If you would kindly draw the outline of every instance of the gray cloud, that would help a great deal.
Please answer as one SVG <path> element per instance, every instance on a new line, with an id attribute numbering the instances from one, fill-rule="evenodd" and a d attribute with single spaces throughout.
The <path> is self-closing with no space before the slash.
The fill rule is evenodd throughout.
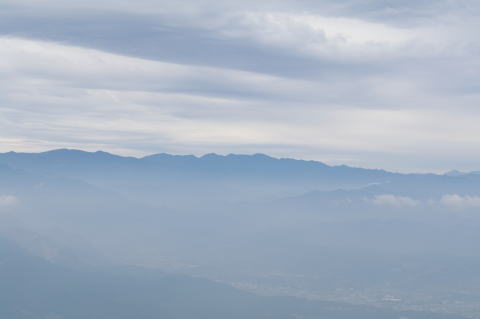
<path id="1" fill-rule="evenodd" d="M 53 147 L 99 148 L 133 154 L 159 151 L 196 152 L 255 152 L 270 149 L 274 155 L 313 158 L 337 163 L 411 170 L 428 169 L 434 157 L 438 170 L 455 167 L 466 170 L 474 169 L 480 154 L 475 136 L 479 134 L 475 119 L 479 97 L 478 40 L 471 30 L 476 30 L 479 5 L 472 1 L 341 1 L 280 1 L 276 2 L 230 1 L 187 1 L 180 3 L 168 1 L 86 1 L 74 4 L 61 1 L 21 1 L 4 1 L 0 16 L 0 133 L 3 150 L 38 150 Z"/>

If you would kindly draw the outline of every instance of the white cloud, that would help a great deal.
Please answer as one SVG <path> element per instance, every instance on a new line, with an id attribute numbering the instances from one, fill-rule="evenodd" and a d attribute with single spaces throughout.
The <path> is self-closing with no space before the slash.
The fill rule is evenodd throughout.
<path id="1" fill-rule="evenodd" d="M 448 207 L 452 209 L 457 209 L 476 208 L 480 208 L 480 196 L 463 196 L 456 194 L 446 194 L 448 195 L 443 195 L 440 201 L 441 204 Z"/>
<path id="2" fill-rule="evenodd" d="M 18 199 L 16 196 L 10 195 L 0 195 L 0 208 L 5 207 L 10 207 L 15 205 L 18 203 Z"/>
<path id="3" fill-rule="evenodd" d="M 478 38 L 475 33 L 477 23 L 472 10 L 449 5 L 448 1 L 387 3 L 372 0 L 366 4 L 356 1 L 278 1 L 274 7 L 270 2 L 246 1 L 187 1 L 180 3 L 165 1 L 84 1 L 75 4 L 56 0 L 15 0 L 0 13 L 0 35 L 0 52 L 0 151 L 33 151 L 59 147 L 98 149 L 134 155 L 163 151 L 186 153 L 268 152 L 273 155 L 322 160 L 360 166 L 405 170 L 445 170 L 454 167 L 467 171 L 477 169 L 480 154 L 479 129 L 476 121 L 480 99 L 478 77 L 480 66 L 477 52 Z M 112 6 L 123 13 L 107 14 Z M 15 33 L 29 38 L 14 38 Z"/>
<path id="4" fill-rule="evenodd" d="M 406 207 L 411 207 L 416 206 L 420 204 L 420 201 L 413 199 L 409 197 L 392 195 L 393 194 L 384 194 L 382 195 L 377 195 L 373 198 L 372 202 L 376 205 L 383 206 Z"/>
<path id="5" fill-rule="evenodd" d="M 427 30 L 398 28 L 379 23 L 374 23 L 353 18 L 339 17 L 332 17 L 308 14 L 247 12 L 238 16 L 239 25 L 234 28 L 222 28 L 222 33 L 235 38 L 252 38 L 266 45 L 277 47 L 284 50 L 293 50 L 298 53 L 310 56 L 327 57 L 331 59 L 348 58 L 357 61 L 361 58 L 372 57 L 385 59 L 385 54 L 394 54 L 400 49 L 404 50 L 404 54 L 414 48 L 408 45 L 415 40 L 421 41 L 421 36 L 428 34 Z"/>
<path id="6" fill-rule="evenodd" d="M 409 197 L 403 196 L 399 196 L 391 194 L 384 194 L 382 195 L 377 195 L 370 201 L 374 204 L 380 206 L 407 207 L 412 207 L 417 206 L 422 204 L 435 205 L 435 206 L 439 205 L 451 209 L 455 210 L 459 210 L 471 208 L 480 208 L 480 196 L 464 196 L 456 194 L 446 194 L 442 196 L 439 200 L 430 199 L 426 200 L 419 200 L 413 199 Z"/>
<path id="7" fill-rule="evenodd" d="M 161 151 L 203 153 L 207 150 L 223 153 L 234 152 L 269 152 L 273 155 L 320 159 L 331 158 L 332 163 L 343 161 L 345 152 L 350 152 L 351 164 L 358 165 L 359 152 L 368 152 L 369 162 L 362 162 L 362 166 L 381 165 L 382 158 L 371 154 L 386 152 L 408 156 L 410 152 L 442 155 L 446 145 L 452 145 L 459 152 L 463 149 L 476 149 L 478 127 L 470 113 L 450 112 L 443 110 L 411 109 L 363 107 L 356 99 L 360 96 L 375 103 L 376 99 L 404 101 L 405 96 L 413 95 L 417 97 L 415 86 L 410 85 L 397 92 L 394 87 L 366 80 L 352 83 L 339 79 L 326 82 L 274 76 L 258 73 L 147 60 L 78 47 L 40 41 L 0 37 L 0 67 L 7 76 L 0 80 L 0 124 L 3 144 L 0 150 L 42 150 L 58 147 L 75 147 L 87 149 L 102 149 L 136 155 Z M 352 98 L 346 96 L 341 92 L 350 92 Z M 380 84 L 385 89 L 375 92 Z M 452 130 L 445 131 L 445 125 L 451 126 Z M 372 162 L 372 158 L 378 158 L 378 164 Z M 455 129 L 459 134 L 448 134 Z"/>

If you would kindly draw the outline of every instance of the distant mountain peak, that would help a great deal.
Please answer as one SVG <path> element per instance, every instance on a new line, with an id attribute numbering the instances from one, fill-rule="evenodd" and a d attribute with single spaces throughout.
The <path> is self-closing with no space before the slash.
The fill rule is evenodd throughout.
<path id="1" fill-rule="evenodd" d="M 367 169 L 352 167 L 344 165 L 332 166 L 316 160 L 306 160 L 290 158 L 279 158 L 270 156 L 263 153 L 245 154 L 236 154 L 232 153 L 225 155 L 214 153 L 208 153 L 201 156 L 189 155 L 177 155 L 165 153 L 154 154 L 141 157 L 131 157 L 118 155 L 99 150 L 93 152 L 76 149 L 61 148 L 38 153 L 18 153 L 12 152 L 0 153 L 0 163 L 6 163 L 14 167 L 22 167 L 30 165 L 47 167 L 53 164 L 52 169 L 58 169 L 58 165 L 68 165 L 72 164 L 84 166 L 100 164 L 105 165 L 110 165 L 110 161 L 117 163 L 130 163 L 137 162 L 141 166 L 141 162 L 148 163 L 152 167 L 158 164 L 164 167 L 175 167 L 178 163 L 178 167 L 192 169 L 199 166 L 203 170 L 221 171 L 221 169 L 236 170 L 250 170 L 256 173 L 258 169 L 262 174 L 268 171 L 272 174 L 285 175 L 310 175 L 312 179 L 314 174 L 334 174 L 338 173 L 344 176 L 353 175 L 365 175 L 370 173 L 381 174 L 395 174 L 379 169 Z M 217 165 L 221 163 L 222 169 Z"/>
<path id="2" fill-rule="evenodd" d="M 226 155 L 219 154 L 215 153 L 208 153 L 200 157 L 200 159 L 261 159 L 276 160 L 280 160 L 277 158 L 271 157 L 267 155 L 262 153 L 248 154 L 240 154 L 230 153 Z"/>
<path id="3" fill-rule="evenodd" d="M 215 153 L 208 153 L 204 155 L 199 158 L 206 159 L 221 158 L 225 156 L 223 156 Z"/>
<path id="4" fill-rule="evenodd" d="M 62 148 L 58 148 L 60 149 L 55 149 L 39 153 L 42 154 L 56 154 L 67 153 L 71 153 L 82 154 L 89 153 L 91 152 L 76 149 Z"/>
<path id="5" fill-rule="evenodd" d="M 459 171 L 454 169 L 455 170 L 451 170 L 443 174 L 446 176 L 449 176 L 454 177 L 466 175 L 467 173 Z"/>

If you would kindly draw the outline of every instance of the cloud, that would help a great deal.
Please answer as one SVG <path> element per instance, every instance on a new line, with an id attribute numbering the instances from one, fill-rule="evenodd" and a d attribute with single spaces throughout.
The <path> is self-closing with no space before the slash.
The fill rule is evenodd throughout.
<path id="1" fill-rule="evenodd" d="M 376 205 L 383 206 L 406 207 L 411 207 L 416 206 L 420 204 L 420 201 L 413 199 L 409 197 L 392 195 L 390 194 L 385 194 L 383 195 L 377 195 L 373 198 L 372 202 Z"/>
<path id="2" fill-rule="evenodd" d="M 105 150 L 133 155 L 157 152 L 193 153 L 268 152 L 273 155 L 322 160 L 353 165 L 405 170 L 445 170 L 455 167 L 466 171 L 475 170 L 480 157 L 477 118 L 480 99 L 478 36 L 470 30 L 478 30 L 478 2 L 468 1 L 456 6 L 450 1 L 309 1 L 280 0 L 273 6 L 271 2 L 202 0 L 178 2 L 164 1 L 84 1 L 76 3 L 54 0 L 17 0 L 2 2 L 0 16 L 0 150 L 33 151 L 61 147 Z"/>
<path id="3" fill-rule="evenodd" d="M 463 196 L 455 194 L 446 194 L 448 195 L 443 195 L 440 201 L 441 204 L 452 209 L 460 209 L 475 208 L 479 208 L 480 206 L 480 196 Z"/>
<path id="4" fill-rule="evenodd" d="M 0 208 L 9 207 L 16 205 L 18 203 L 18 199 L 16 196 L 10 195 L 0 195 Z"/>
<path id="5" fill-rule="evenodd" d="M 426 200 L 417 200 L 409 197 L 403 196 L 399 196 L 391 194 L 385 194 L 381 195 L 377 195 L 370 201 L 374 204 L 380 206 L 405 207 L 414 207 L 423 204 L 434 205 L 437 207 L 446 207 L 453 210 L 459 210 L 473 208 L 480 208 L 480 196 L 464 196 L 456 194 L 444 194 L 440 199 L 436 200 L 432 199 Z"/>

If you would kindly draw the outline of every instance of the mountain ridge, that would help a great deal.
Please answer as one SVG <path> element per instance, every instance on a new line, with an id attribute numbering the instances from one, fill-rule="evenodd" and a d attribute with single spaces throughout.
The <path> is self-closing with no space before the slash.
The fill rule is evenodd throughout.
<path id="1" fill-rule="evenodd" d="M 426 196 L 449 193 L 456 190 L 465 194 L 476 194 L 480 184 L 480 174 L 464 174 L 456 176 L 427 173 L 404 174 L 378 169 L 366 169 L 343 165 L 331 166 L 321 162 L 286 158 L 276 158 L 260 153 L 250 155 L 240 154 L 232 154 L 222 155 L 210 153 L 201 156 L 160 153 L 140 157 L 122 156 L 102 151 L 90 152 L 73 149 L 57 149 L 39 153 L 18 153 L 14 152 L 0 153 L 0 164 L 31 173 L 75 179 L 97 187 L 121 193 L 132 198 L 153 200 L 157 203 L 169 203 L 173 206 L 183 203 L 203 203 L 207 201 L 219 201 L 233 202 L 265 200 L 299 195 L 317 191 L 332 191 L 338 189 L 350 190 L 368 188 L 378 194 L 394 192 L 408 197 L 415 190 Z M 188 201 L 183 200 L 188 197 Z"/>
<path id="2" fill-rule="evenodd" d="M 244 159 L 251 159 L 267 161 L 294 162 L 300 164 L 315 165 L 320 167 L 356 169 L 381 172 L 395 174 L 403 174 L 382 169 L 356 167 L 345 165 L 330 165 L 320 161 L 314 160 L 308 160 L 285 157 L 274 157 L 263 153 L 243 154 L 230 153 L 225 155 L 214 153 L 209 153 L 199 156 L 188 154 L 183 155 L 166 153 L 156 153 L 140 157 L 130 156 L 125 156 L 99 150 L 97 151 L 88 151 L 77 149 L 61 148 L 40 152 L 18 152 L 12 151 L 0 153 L 0 158 L 11 157 L 34 157 L 37 159 L 43 158 L 58 159 L 70 159 L 75 158 L 73 154 L 82 159 L 95 158 L 100 159 L 111 159 L 136 160 L 140 161 L 147 160 L 162 159 L 167 158 L 201 160 L 221 160 Z"/>

